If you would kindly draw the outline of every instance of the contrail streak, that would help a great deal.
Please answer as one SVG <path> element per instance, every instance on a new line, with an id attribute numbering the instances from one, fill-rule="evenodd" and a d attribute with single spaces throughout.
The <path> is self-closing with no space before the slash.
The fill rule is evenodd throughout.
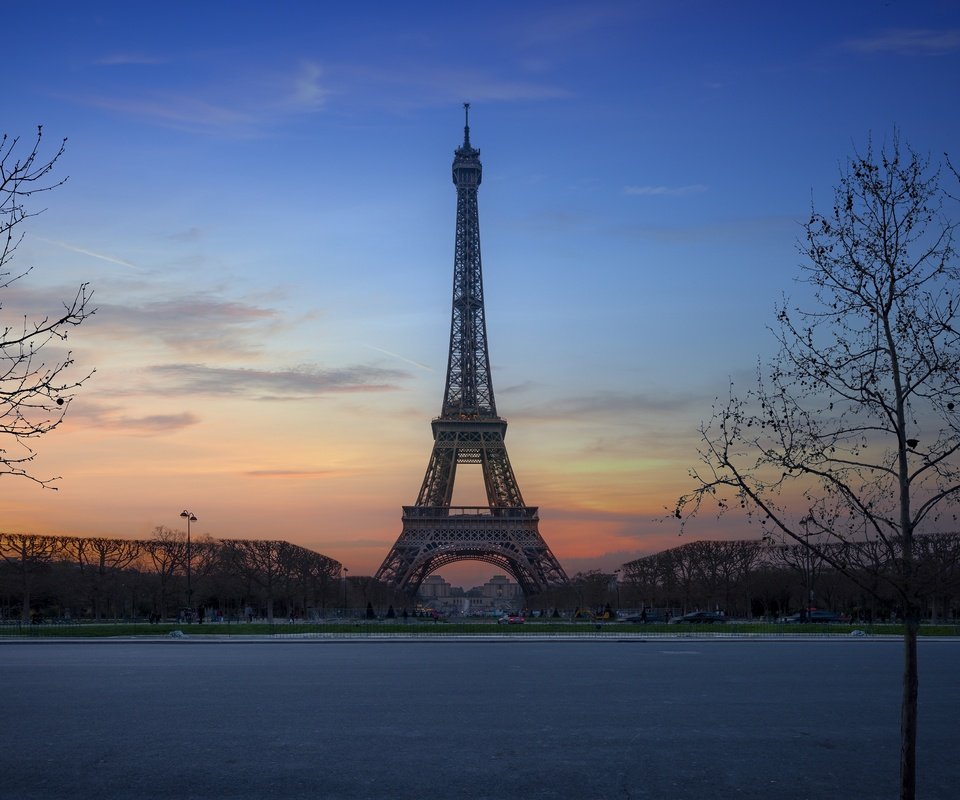
<path id="1" fill-rule="evenodd" d="M 42 237 L 36 237 L 40 240 L 60 247 L 67 250 L 102 260 L 108 262 L 134 269 L 140 269 L 136 264 L 111 256 L 99 253 L 59 241 L 46 239 Z"/>
<path id="2" fill-rule="evenodd" d="M 429 372 L 433 372 L 432 368 L 419 362 L 407 358 L 401 355 L 372 345 L 362 345 L 370 349 L 401 360 L 405 362 L 420 368 Z"/>

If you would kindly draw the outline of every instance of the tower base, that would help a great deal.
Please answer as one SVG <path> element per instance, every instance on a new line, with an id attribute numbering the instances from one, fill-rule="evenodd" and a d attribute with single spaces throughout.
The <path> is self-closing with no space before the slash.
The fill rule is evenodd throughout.
<path id="1" fill-rule="evenodd" d="M 509 507 L 404 506 L 403 511 L 403 531 L 376 574 L 376 578 L 413 595 L 426 577 L 444 565 L 464 560 L 476 560 L 492 564 L 513 576 L 527 597 L 537 594 L 551 586 L 563 585 L 568 582 L 566 574 L 540 534 L 538 528 L 538 507 Z"/>

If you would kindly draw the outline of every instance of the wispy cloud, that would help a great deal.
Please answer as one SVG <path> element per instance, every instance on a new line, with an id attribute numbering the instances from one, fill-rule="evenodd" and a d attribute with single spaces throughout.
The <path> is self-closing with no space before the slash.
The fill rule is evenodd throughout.
<path id="1" fill-rule="evenodd" d="M 524 102 L 567 98 L 572 95 L 568 89 L 544 80 L 520 79 L 491 70 L 470 68 L 460 69 L 446 65 L 442 68 L 431 65 L 402 65 L 374 68 L 367 65 L 342 65 L 336 69 L 338 84 L 344 86 L 352 97 L 363 98 L 379 106 L 406 111 L 441 104 L 446 105 L 460 102 L 466 97 L 475 103 L 494 102 Z"/>
<path id="2" fill-rule="evenodd" d="M 194 79 L 186 86 L 167 84 L 162 70 L 151 74 L 155 83 L 140 82 L 139 90 L 100 87 L 87 93 L 71 92 L 70 101 L 112 113 L 137 118 L 143 122 L 190 133 L 236 139 L 260 138 L 284 126 L 290 119 L 327 110 L 336 96 L 349 96 L 352 103 L 367 101 L 381 107 L 408 109 L 458 102 L 467 96 L 475 102 L 521 102 L 570 97 L 571 91 L 539 77 L 519 78 L 506 69 L 438 67 L 424 56 L 376 66 L 369 61 L 325 63 L 305 58 L 280 69 L 268 70 L 241 67 L 225 76 L 199 56 L 192 57 L 191 68 Z M 161 62 L 142 56 L 119 54 L 102 59 L 101 63 L 113 66 Z"/>
<path id="3" fill-rule="evenodd" d="M 314 398 L 325 394 L 387 391 L 397 389 L 397 383 L 407 377 L 407 373 L 395 370 L 380 369 L 363 365 L 331 369 L 308 366 L 284 370 L 265 370 L 210 367 L 199 364 L 169 364 L 148 367 L 146 373 L 164 382 L 166 392 L 173 394 L 199 394 L 215 396 L 244 396 L 256 400 L 284 400 Z"/>
<path id="4" fill-rule="evenodd" d="M 932 56 L 945 54 L 960 49 L 960 29 L 955 28 L 946 30 L 926 29 L 894 29 L 872 36 L 848 40 L 844 44 L 845 48 L 857 52 L 870 54 L 879 53 L 892 53 L 904 56 Z"/>
<path id="5" fill-rule="evenodd" d="M 260 126 L 258 118 L 252 109 L 231 105 L 222 101 L 212 101 L 190 94 L 165 91 L 156 91 L 138 96 L 76 96 L 77 101 L 102 110 L 140 118 L 158 124 L 189 132 L 230 134 L 234 138 L 241 138 L 259 133 Z"/>
<path id="6" fill-rule="evenodd" d="M 187 88 L 162 84 L 163 74 L 157 74 L 154 85 L 143 85 L 136 94 L 127 89 L 103 90 L 91 94 L 73 93 L 71 100 L 112 113 L 138 118 L 145 122 L 192 133 L 229 137 L 233 139 L 257 138 L 280 125 L 292 115 L 315 112 L 323 108 L 332 92 L 325 80 L 326 72 L 319 63 L 304 61 L 287 70 L 244 75 L 242 70 L 227 77 L 211 75 L 204 81 L 203 63 L 202 59 L 193 65 L 198 77 Z M 161 63 L 116 55 L 109 64 Z"/>
<path id="7" fill-rule="evenodd" d="M 543 512 L 552 520 L 574 521 L 587 524 L 592 523 L 605 524 L 618 523 L 626 528 L 651 521 L 648 516 L 637 513 L 612 512 L 602 509 L 578 507 L 561 507 L 557 506 Z"/>
<path id="8" fill-rule="evenodd" d="M 117 407 L 81 401 L 73 404 L 66 418 L 70 428 L 78 422 L 83 423 L 84 429 L 98 431 L 109 430 L 133 435 L 152 436 L 176 432 L 200 423 L 200 418 L 189 412 L 147 415 L 138 417 L 126 415 Z"/>
<path id="9" fill-rule="evenodd" d="M 700 395 L 650 395 L 639 393 L 598 392 L 593 394 L 562 398 L 547 405 L 512 411 L 510 417 L 530 420 L 547 421 L 582 419 L 592 417 L 605 417 L 644 412 L 663 414 L 680 413 L 695 404 L 703 403 Z"/>
<path id="10" fill-rule="evenodd" d="M 323 478 L 342 475 L 344 472 L 333 470 L 321 470 L 315 469 L 311 470 L 303 469 L 298 470 L 290 469 L 279 469 L 273 470 L 265 469 L 263 470 L 257 470 L 247 471 L 242 474 L 246 477 L 276 479 L 310 479 Z"/>
<path id="11" fill-rule="evenodd" d="M 521 394 L 533 391 L 540 391 L 543 387 L 543 383 L 527 380 L 522 382 L 500 387 L 496 390 L 498 395 L 515 394 Z"/>
<path id="12" fill-rule="evenodd" d="M 123 337 L 124 341 L 141 340 L 158 341 L 180 354 L 201 355 L 205 358 L 248 356 L 259 352 L 263 345 L 263 325 L 280 325 L 280 315 L 276 310 L 233 300 L 224 300 L 200 295 L 192 298 L 175 298 L 155 302 L 99 305 L 96 334 Z"/>
<path id="13" fill-rule="evenodd" d="M 194 242 L 202 239 L 204 235 L 204 231 L 196 226 L 193 226 L 188 229 L 167 235 L 166 238 L 171 241 L 180 242 Z"/>
<path id="14" fill-rule="evenodd" d="M 645 11 L 639 4 L 612 2 L 595 2 L 588 5 L 574 4 L 570 5 L 554 4 L 547 10 L 539 9 L 527 17 L 526 25 L 515 23 L 508 28 L 507 35 L 523 47 L 570 45 L 578 41 L 592 41 L 598 30 L 623 30 Z"/>
<path id="15" fill-rule="evenodd" d="M 315 110 L 321 108 L 325 103 L 327 98 L 332 92 L 321 83 L 323 71 L 320 65 L 314 62 L 306 61 L 301 64 L 300 71 L 294 76 L 293 83 L 294 89 L 292 99 L 294 105 L 309 110 Z"/>
<path id="16" fill-rule="evenodd" d="M 709 241 L 748 241 L 757 237 L 795 237 L 800 230 L 798 221 L 801 217 L 773 216 L 762 217 L 743 217 L 709 223 L 685 225 L 649 225 L 639 224 L 619 226 L 610 230 L 625 236 L 671 243 L 685 243 Z"/>
<path id="17" fill-rule="evenodd" d="M 708 186 L 701 184 L 690 184 L 692 185 L 678 186 L 674 187 L 661 185 L 629 185 L 623 188 L 624 193 L 628 195 L 645 196 L 668 196 L 679 197 L 702 193 L 708 191 Z"/>
<path id="18" fill-rule="evenodd" d="M 149 435 L 178 431 L 196 424 L 201 420 L 195 415 L 188 412 L 173 414 L 158 414 L 139 417 L 130 417 L 124 416 L 105 421 L 101 426 Z"/>

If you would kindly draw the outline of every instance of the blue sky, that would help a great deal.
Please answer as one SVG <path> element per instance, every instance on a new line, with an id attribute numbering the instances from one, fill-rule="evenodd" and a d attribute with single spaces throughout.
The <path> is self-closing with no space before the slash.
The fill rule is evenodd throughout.
<path id="1" fill-rule="evenodd" d="M 28 139 L 39 122 L 50 145 L 67 136 L 66 185 L 45 197 L 14 265 L 36 270 L 4 303 L 3 314 L 46 312 L 88 279 L 100 310 L 70 339 L 80 369 L 98 368 L 62 428 L 39 444 L 38 473 L 64 475 L 57 494 L 5 479 L 0 496 L 8 530 L 146 536 L 156 525 L 178 526 L 182 507 L 196 511 L 199 530 L 215 536 L 279 536 L 324 551 L 358 574 L 374 571 L 399 532 L 400 506 L 415 499 L 431 447 L 429 421 L 440 409 L 448 339 L 455 203 L 449 163 L 462 137 L 462 102 L 471 101 L 471 136 L 484 164 L 480 214 L 491 357 L 499 410 L 511 423 L 507 444 L 527 502 L 541 506 L 541 531 L 569 570 L 617 567 L 623 560 L 673 544 L 678 531 L 654 520 L 689 485 L 685 471 L 696 462 L 696 426 L 731 379 L 744 380 L 773 343 L 766 330 L 782 292 L 797 296 L 798 235 L 812 202 L 827 206 L 843 160 L 868 139 L 889 140 L 895 126 L 914 147 L 937 158 L 956 147 L 960 123 L 954 96 L 960 69 L 960 3 L 891 2 L 767 2 L 423 3 L 26 2 L 9 9 L 3 131 Z M 701 520 L 687 537 L 743 535 L 736 521 Z"/>

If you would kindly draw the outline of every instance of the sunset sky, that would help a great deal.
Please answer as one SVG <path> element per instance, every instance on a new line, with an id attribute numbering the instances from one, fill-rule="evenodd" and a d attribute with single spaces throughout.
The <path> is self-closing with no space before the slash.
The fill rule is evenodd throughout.
<path id="1" fill-rule="evenodd" d="M 479 200 L 487 320 L 497 409 L 509 422 L 507 448 L 526 502 L 541 508 L 541 533 L 569 572 L 605 567 L 679 543 L 677 526 L 657 520 L 690 484 L 686 471 L 696 463 L 697 425 L 731 380 L 746 381 L 774 343 L 767 329 L 782 293 L 797 296 L 798 238 L 812 202 L 829 209 L 840 163 L 858 147 L 889 140 L 895 127 L 916 150 L 960 159 L 960 3 L 951 1 L 771 2 L 356 2 L 22 2 L 5 9 L 3 132 L 29 140 L 42 122 L 48 154 L 69 137 L 59 173 L 67 185 L 41 198 L 13 267 L 35 272 L 2 295 L 4 323 L 56 311 L 84 280 L 94 288 L 96 315 L 71 334 L 76 376 L 96 367 L 61 428 L 37 443 L 36 475 L 63 475 L 56 493 L 16 478 L 0 480 L 0 529 L 6 532 L 145 537 L 158 525 L 180 528 L 182 508 L 196 513 L 195 535 L 284 538 L 339 559 L 354 575 L 373 574 L 400 532 L 401 506 L 416 499 L 431 448 L 430 419 L 440 412 L 448 346 L 456 198 L 449 167 L 462 137 L 463 101 L 471 102 L 471 138 L 485 167 Z M 684 539 L 750 535 L 737 519 L 699 519 Z M 480 473 L 461 468 L 455 502 L 479 501 Z M 487 565 L 468 564 L 440 574 L 471 585 L 493 574 Z"/>

